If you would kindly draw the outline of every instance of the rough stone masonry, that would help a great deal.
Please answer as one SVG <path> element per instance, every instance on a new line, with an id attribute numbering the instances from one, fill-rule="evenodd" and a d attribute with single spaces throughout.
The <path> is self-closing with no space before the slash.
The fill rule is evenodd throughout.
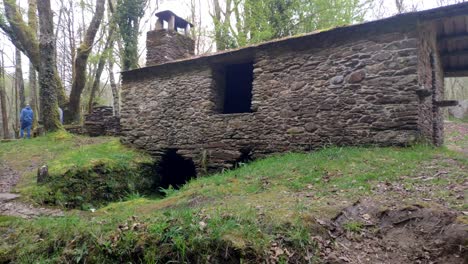
<path id="1" fill-rule="evenodd" d="M 436 103 L 443 95 L 443 74 L 436 46 L 436 37 L 432 21 L 421 21 L 418 15 L 406 15 L 380 21 L 266 43 L 242 49 L 147 67 L 123 73 L 121 124 L 124 143 L 136 146 L 149 152 L 158 157 L 170 150 L 176 150 L 179 155 L 194 162 L 198 174 L 231 167 L 245 159 L 257 158 L 273 153 L 292 151 L 309 151 L 329 145 L 380 145 L 408 145 L 420 140 L 441 144 L 443 124 Z M 253 67 L 251 96 L 249 111 L 228 114 L 221 112 L 226 101 L 229 66 L 250 63 Z"/>

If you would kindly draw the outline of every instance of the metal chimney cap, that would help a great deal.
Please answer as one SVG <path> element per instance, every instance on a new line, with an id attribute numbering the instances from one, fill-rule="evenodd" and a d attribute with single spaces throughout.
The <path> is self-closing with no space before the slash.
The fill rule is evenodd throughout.
<path id="1" fill-rule="evenodd" d="M 155 14 L 155 16 L 167 22 L 170 20 L 171 16 L 174 16 L 175 18 L 175 27 L 178 28 L 183 28 L 183 29 L 187 27 L 187 25 L 190 25 L 190 27 L 193 27 L 193 24 L 178 16 L 176 14 L 169 10 L 165 10 L 167 11 L 162 11 Z"/>

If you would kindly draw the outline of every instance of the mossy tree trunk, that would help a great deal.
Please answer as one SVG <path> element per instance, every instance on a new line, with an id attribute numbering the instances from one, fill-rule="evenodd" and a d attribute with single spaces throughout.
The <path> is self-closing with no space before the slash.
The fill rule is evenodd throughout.
<path id="1" fill-rule="evenodd" d="M 29 84 L 31 95 L 31 107 L 34 113 L 33 128 L 37 128 L 40 114 L 39 113 L 39 102 L 38 98 L 37 79 L 37 73 L 36 69 L 31 62 L 29 65 Z M 28 25 L 35 36 L 36 39 L 37 37 L 38 23 L 36 14 L 37 8 L 36 0 L 28 0 Z"/>
<path id="2" fill-rule="evenodd" d="M 55 77 L 57 73 L 56 68 L 56 62 L 55 47 L 56 43 L 54 38 L 53 23 L 53 15 L 50 4 L 50 0 L 42 0 L 38 2 L 37 7 L 39 14 L 40 36 L 39 49 L 40 47 L 40 60 L 39 75 L 40 93 L 41 117 L 46 131 L 54 131 L 62 128 L 59 118 L 57 92 L 57 81 Z"/>
<path id="3" fill-rule="evenodd" d="M 3 135 L 5 139 L 8 139 L 10 135 L 9 133 L 9 129 L 8 124 L 9 124 L 8 119 L 7 107 L 6 102 L 6 95 L 4 77 L 3 55 L 3 51 L 2 50 L 0 65 L 0 105 L 2 116 L 2 123 Z"/>
<path id="4" fill-rule="evenodd" d="M 105 7 L 105 0 L 96 0 L 96 9 L 94 15 L 88 28 L 86 31 L 85 37 L 79 48 L 78 47 L 74 65 L 74 69 L 72 87 L 70 95 L 70 99 L 68 107 L 68 112 L 65 116 L 67 122 L 76 122 L 80 121 L 80 109 L 81 95 L 84 89 L 86 82 L 86 68 L 88 59 L 91 52 L 95 37 L 101 23 L 103 16 Z"/>
<path id="5" fill-rule="evenodd" d="M 21 52 L 20 50 L 16 48 L 15 55 L 15 82 L 17 89 L 20 109 L 22 109 L 26 106 L 25 89 L 23 77 L 22 67 Z"/>
<path id="6" fill-rule="evenodd" d="M 41 66 L 40 58 L 39 43 L 37 36 L 37 27 L 35 28 L 25 23 L 17 5 L 15 0 L 3 0 L 6 20 L 8 21 L 8 26 L 4 20 L 0 21 L 0 27 L 8 36 L 14 45 L 24 53 L 29 59 L 38 72 Z M 53 79 L 56 83 L 56 93 L 61 106 L 65 106 L 67 102 L 66 94 L 57 70 L 56 65 L 52 65 L 54 72 Z M 37 0 L 28 0 L 29 5 L 28 10 L 29 19 L 33 9 L 37 4 Z M 40 4 L 43 1 L 39 1 Z"/>
<path id="7" fill-rule="evenodd" d="M 115 14 L 115 20 L 118 27 L 118 31 L 123 42 L 123 49 L 121 50 L 121 57 L 122 63 L 121 67 L 123 71 L 134 69 L 139 67 L 138 60 L 139 59 L 138 48 L 139 28 L 141 19 L 144 15 L 148 0 L 118 0 L 115 10 L 112 9 Z"/>

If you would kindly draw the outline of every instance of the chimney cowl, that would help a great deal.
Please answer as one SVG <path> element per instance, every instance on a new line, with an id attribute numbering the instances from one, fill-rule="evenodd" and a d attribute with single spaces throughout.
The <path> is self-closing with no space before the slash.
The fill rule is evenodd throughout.
<path id="1" fill-rule="evenodd" d="M 158 19 L 156 23 L 156 30 L 159 30 L 164 29 L 164 21 L 168 23 L 168 27 L 167 29 L 171 31 L 177 31 L 177 29 L 184 29 L 185 31 L 185 35 L 189 35 L 189 31 L 193 26 L 193 24 L 178 16 L 174 13 L 172 11 L 166 10 L 167 11 L 162 11 L 155 14 L 155 15 Z"/>

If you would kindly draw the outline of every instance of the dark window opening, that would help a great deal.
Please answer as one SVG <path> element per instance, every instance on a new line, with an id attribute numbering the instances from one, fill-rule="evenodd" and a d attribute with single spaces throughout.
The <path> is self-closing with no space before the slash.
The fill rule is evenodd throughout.
<path id="1" fill-rule="evenodd" d="M 227 65 L 218 70 L 215 78 L 217 78 L 217 85 L 218 95 L 221 102 L 218 102 L 218 111 L 225 114 L 240 113 L 247 113 L 251 112 L 252 91 L 253 83 L 253 71 L 254 67 L 252 62 L 247 63 Z"/>
<path id="2" fill-rule="evenodd" d="M 185 158 L 178 154 L 176 149 L 170 149 L 163 155 L 159 164 L 158 174 L 161 179 L 161 188 L 167 188 L 171 186 L 176 189 L 180 188 L 183 185 L 196 176 L 196 169 L 194 164 L 192 160 Z"/>

